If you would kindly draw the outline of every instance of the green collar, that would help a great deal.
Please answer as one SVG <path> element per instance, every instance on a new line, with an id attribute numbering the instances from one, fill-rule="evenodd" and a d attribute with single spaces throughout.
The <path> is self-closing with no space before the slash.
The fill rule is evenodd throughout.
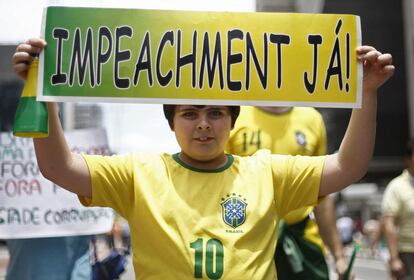
<path id="1" fill-rule="evenodd" d="M 216 173 L 221 172 L 229 168 L 232 164 L 234 160 L 234 159 L 233 155 L 229 154 L 226 154 L 227 160 L 226 164 L 219 168 L 211 169 L 202 169 L 194 167 L 188 164 L 181 159 L 179 155 L 181 154 L 179 153 L 177 153 L 172 155 L 173 159 L 179 164 L 185 168 L 189 169 L 189 170 L 197 172 L 210 173 Z"/>

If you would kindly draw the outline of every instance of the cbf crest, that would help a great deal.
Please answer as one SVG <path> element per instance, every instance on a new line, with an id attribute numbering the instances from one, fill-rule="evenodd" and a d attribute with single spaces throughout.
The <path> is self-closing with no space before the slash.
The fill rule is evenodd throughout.
<path id="1" fill-rule="evenodd" d="M 227 194 L 227 197 L 222 199 L 224 201 L 221 203 L 222 209 L 222 218 L 225 223 L 233 228 L 236 228 L 244 223 L 246 219 L 246 210 L 247 204 L 243 198 L 239 195 L 237 196 L 234 192 L 231 196 Z"/>

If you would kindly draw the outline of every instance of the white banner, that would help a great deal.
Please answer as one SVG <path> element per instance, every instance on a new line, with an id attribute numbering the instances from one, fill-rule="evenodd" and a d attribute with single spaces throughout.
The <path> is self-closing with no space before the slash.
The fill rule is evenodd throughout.
<path id="1" fill-rule="evenodd" d="M 86 208 L 81 205 L 76 195 L 67 191 L 47 180 L 40 173 L 36 159 L 32 140 L 28 138 L 16 138 L 10 133 L 0 133 L 0 239 L 48 237 L 96 234 L 110 231 L 113 223 L 113 210 L 108 208 Z M 106 132 L 102 129 L 67 131 L 66 138 L 72 150 L 89 154 L 109 154 Z"/>

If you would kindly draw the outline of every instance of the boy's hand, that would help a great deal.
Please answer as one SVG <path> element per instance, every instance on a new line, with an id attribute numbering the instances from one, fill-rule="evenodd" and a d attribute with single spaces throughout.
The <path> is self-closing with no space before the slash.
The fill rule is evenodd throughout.
<path id="1" fill-rule="evenodd" d="M 33 59 L 33 57 L 37 56 L 44 48 L 46 46 L 46 42 L 42 39 L 38 38 L 32 38 L 23 43 L 18 45 L 12 59 L 13 64 L 13 68 L 16 74 L 22 79 L 26 79 L 29 66 Z"/>
<path id="2" fill-rule="evenodd" d="M 392 58 L 391 54 L 383 54 L 374 48 L 370 46 L 362 46 L 357 48 L 357 59 L 363 63 L 363 92 L 374 92 L 393 75 L 395 68 L 392 64 Z"/>

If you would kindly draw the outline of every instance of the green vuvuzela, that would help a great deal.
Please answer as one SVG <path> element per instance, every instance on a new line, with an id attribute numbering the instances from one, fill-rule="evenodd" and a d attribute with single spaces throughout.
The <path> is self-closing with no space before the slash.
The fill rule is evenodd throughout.
<path id="1" fill-rule="evenodd" d="M 27 78 L 18 106 L 14 119 L 13 134 L 16 136 L 20 137 L 43 138 L 48 136 L 48 112 L 45 103 L 36 101 L 37 80 L 38 68 L 38 61 L 36 58 L 30 66 Z"/>

